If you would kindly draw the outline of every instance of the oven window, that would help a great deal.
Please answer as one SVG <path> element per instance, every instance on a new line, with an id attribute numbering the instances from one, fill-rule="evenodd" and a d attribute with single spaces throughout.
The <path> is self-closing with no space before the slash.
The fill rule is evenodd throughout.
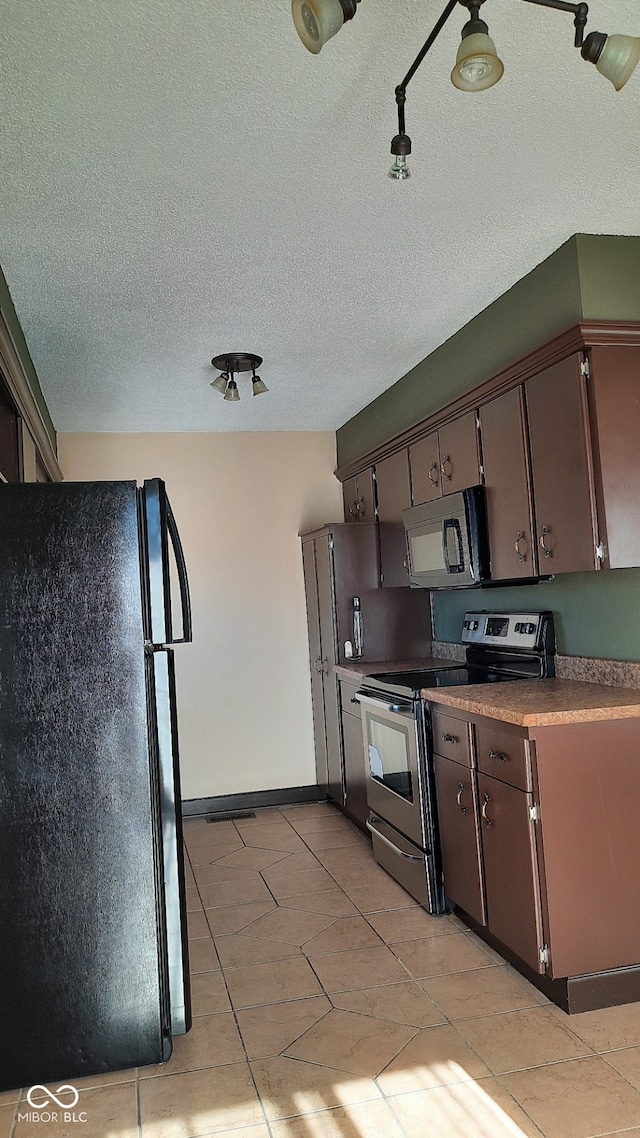
<path id="1" fill-rule="evenodd" d="M 413 724 L 406 724 L 401 720 L 396 724 L 379 717 L 367 710 L 368 756 L 371 776 L 395 793 L 408 800 L 413 801 L 412 773 L 410 767 L 410 731 L 414 730 Z"/>

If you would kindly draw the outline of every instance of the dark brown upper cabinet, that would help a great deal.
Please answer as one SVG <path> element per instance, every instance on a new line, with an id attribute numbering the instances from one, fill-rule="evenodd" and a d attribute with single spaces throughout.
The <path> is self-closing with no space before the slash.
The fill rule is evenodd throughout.
<path id="1" fill-rule="evenodd" d="M 591 456 L 586 379 L 582 354 L 576 354 L 546 369 L 527 381 L 525 387 L 531 460 L 538 567 L 540 574 L 578 572 L 599 568 L 595 494 Z"/>
<path id="2" fill-rule="evenodd" d="M 499 580 L 518 579 L 536 576 L 537 567 L 533 537 L 533 525 L 528 454 L 525 430 L 526 424 L 523 388 L 517 387 L 481 406 L 479 412 L 481 428 L 492 578 Z"/>
<path id="3" fill-rule="evenodd" d="M 343 484 L 344 516 L 346 522 L 360 521 L 365 522 L 372 522 L 376 520 L 375 507 L 375 490 L 373 476 L 373 468 L 369 467 L 351 478 L 347 479 Z"/>
<path id="4" fill-rule="evenodd" d="M 1 480 L 12 483 L 21 481 L 20 447 L 21 435 L 19 416 L 1 378 L 0 380 L 0 472 Z"/>
<path id="5" fill-rule="evenodd" d="M 640 567 L 640 450 L 638 444 L 640 437 L 640 347 L 633 345 L 598 345 L 590 348 L 588 358 L 590 373 L 587 379 L 587 389 L 590 403 L 595 484 L 603 565 L 609 568 Z"/>
<path id="6" fill-rule="evenodd" d="M 506 581 L 605 568 L 640 567 L 640 463 L 637 440 L 640 436 L 640 324 L 583 322 L 561 333 L 388 445 L 405 447 L 390 454 L 382 448 L 363 459 L 370 464 L 362 472 L 346 467 L 345 499 L 347 519 L 374 517 L 371 470 L 376 469 L 383 585 L 406 585 L 401 510 L 485 481 L 486 491 L 492 579 Z"/>
<path id="7" fill-rule="evenodd" d="M 408 451 L 406 448 L 395 453 L 376 464 L 375 472 L 379 527 L 381 584 L 386 587 L 408 586 L 409 582 L 406 557 L 406 546 L 404 526 L 402 516 L 403 510 L 411 506 L 411 494 Z"/>
<path id="8" fill-rule="evenodd" d="M 477 416 L 475 411 L 471 411 L 446 424 L 409 447 L 409 456 L 411 476 L 412 503 L 416 505 L 476 485 L 481 481 L 479 465 Z"/>

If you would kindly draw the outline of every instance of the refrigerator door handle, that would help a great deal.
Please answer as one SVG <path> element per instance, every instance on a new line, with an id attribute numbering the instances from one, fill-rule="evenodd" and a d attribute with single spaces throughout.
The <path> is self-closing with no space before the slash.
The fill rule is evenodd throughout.
<path id="1" fill-rule="evenodd" d="M 180 591 L 182 618 L 182 637 L 178 639 L 172 639 L 173 644 L 192 642 L 192 628 L 190 595 L 186 564 L 177 526 L 169 501 L 166 498 L 167 522 L 167 527 L 173 548 L 176 562 Z"/>

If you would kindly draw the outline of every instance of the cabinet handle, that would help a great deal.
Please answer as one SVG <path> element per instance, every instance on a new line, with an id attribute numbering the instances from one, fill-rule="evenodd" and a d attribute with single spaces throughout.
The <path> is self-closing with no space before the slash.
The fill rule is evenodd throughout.
<path id="1" fill-rule="evenodd" d="M 542 525 L 542 533 L 539 539 L 540 546 L 544 553 L 545 558 L 548 558 L 552 556 L 552 550 L 547 547 L 545 543 L 545 537 L 550 533 L 550 529 L 546 525 Z"/>
<path id="2" fill-rule="evenodd" d="M 458 737 L 446 733 L 442 733 L 442 740 L 443 742 L 456 744 L 458 741 Z"/>
<path id="3" fill-rule="evenodd" d="M 526 554 L 522 553 L 519 547 L 520 541 L 522 541 L 525 537 L 524 531 L 519 530 L 514 544 L 514 548 L 520 563 L 524 562 L 526 559 Z"/>
<path id="4" fill-rule="evenodd" d="M 356 503 L 357 515 L 358 518 L 365 516 L 366 512 L 365 503 L 363 498 L 359 498 Z"/>
<path id="5" fill-rule="evenodd" d="M 489 750 L 488 755 L 489 758 L 494 760 L 497 759 L 504 763 L 508 757 L 505 753 L 497 752 L 493 750 Z"/>
<path id="6" fill-rule="evenodd" d="M 462 814 L 466 814 L 466 808 L 462 804 L 462 797 L 465 788 L 464 783 L 460 782 L 457 794 L 457 802 Z"/>
<path id="7" fill-rule="evenodd" d="M 431 483 L 437 487 L 438 481 L 437 473 L 438 469 L 437 463 L 432 463 L 428 471 L 428 477 Z M 436 472 L 435 477 L 433 476 L 432 472 Z"/>
<path id="8" fill-rule="evenodd" d="M 319 673 L 322 669 L 318 666 L 321 664 L 321 659 L 319 655 L 314 661 L 313 664 L 314 669 Z"/>
<path id="9" fill-rule="evenodd" d="M 357 517 L 358 515 L 358 503 L 354 500 L 351 504 L 349 508 L 349 512 L 352 516 Z"/>
<path id="10" fill-rule="evenodd" d="M 452 464 L 448 455 L 443 458 L 440 468 L 442 474 L 445 479 L 450 481 L 452 477 Z M 449 467 L 449 472 L 444 468 L 447 464 Z"/>
<path id="11" fill-rule="evenodd" d="M 493 825 L 487 814 L 487 807 L 490 800 L 490 796 L 485 792 L 482 808 L 482 816 L 486 823 L 488 829 Z"/>

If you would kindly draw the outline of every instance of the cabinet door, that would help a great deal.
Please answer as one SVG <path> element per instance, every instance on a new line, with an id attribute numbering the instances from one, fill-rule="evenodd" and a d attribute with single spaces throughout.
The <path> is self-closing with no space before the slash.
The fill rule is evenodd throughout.
<path id="1" fill-rule="evenodd" d="M 628 345 L 593 346 L 590 352 L 591 376 L 589 383 L 590 395 L 597 428 L 597 476 L 607 566 L 611 568 L 640 566 L 640 512 L 637 507 L 640 496 L 640 465 L 638 461 L 638 439 L 640 435 L 640 347 Z"/>
<path id="2" fill-rule="evenodd" d="M 413 506 L 441 497 L 441 481 L 437 432 L 434 432 L 409 447 L 409 457 L 411 481 L 411 492 Z"/>
<path id="3" fill-rule="evenodd" d="M 581 356 L 576 354 L 536 375 L 525 383 L 534 494 L 539 569 L 541 573 L 566 573 L 598 569 L 595 508 L 588 427 L 585 379 L 581 372 Z"/>
<path id="4" fill-rule="evenodd" d="M 480 851 L 477 805 L 473 771 L 436 753 L 434 760 L 437 803 L 445 894 L 457 905 L 482 925 L 486 923 Z"/>
<path id="5" fill-rule="evenodd" d="M 373 476 L 373 468 L 370 467 L 365 470 L 360 472 L 356 477 L 356 490 L 357 520 L 364 522 L 374 522 L 376 517 L 375 512 L 375 492 Z"/>
<path id="6" fill-rule="evenodd" d="M 373 475 L 373 468 L 371 467 L 344 481 L 342 486 L 344 507 L 344 517 L 346 522 L 352 522 L 356 521 L 371 522 L 375 521 L 375 499 Z"/>
<path id="7" fill-rule="evenodd" d="M 344 516 L 345 522 L 353 522 L 358 520 L 357 511 L 357 482 L 355 476 L 345 480 L 342 485 L 344 508 Z"/>
<path id="8" fill-rule="evenodd" d="M 543 940 L 535 837 L 529 811 L 532 803 L 532 795 L 484 774 L 478 773 L 478 792 L 488 927 L 491 933 L 538 973 L 545 971 L 540 956 Z"/>
<path id="9" fill-rule="evenodd" d="M 478 448 L 478 431 L 476 419 L 476 412 L 472 411 L 441 427 L 438 432 L 442 494 L 449 494 L 479 484 L 480 480 Z"/>
<path id="10" fill-rule="evenodd" d="M 406 564 L 406 547 L 404 527 L 402 519 L 402 511 L 411 506 L 411 497 L 408 452 L 405 448 L 376 464 L 376 483 L 378 510 L 381 570 L 381 582 L 383 586 L 408 586 L 409 582 Z"/>
<path id="11" fill-rule="evenodd" d="M 315 548 L 315 541 L 309 540 L 302 543 L 303 566 L 308 628 L 313 722 L 316 760 L 316 776 L 318 785 L 327 790 L 328 786 L 327 755 L 323 679 L 321 668 L 321 654 L 320 625 Z"/>
<path id="12" fill-rule="evenodd" d="M 337 662 L 337 632 L 335 622 L 335 598 L 332 541 L 330 536 L 315 538 L 315 546 L 318 592 L 320 639 L 320 673 L 322 678 L 324 702 L 328 794 L 338 803 L 343 804 L 343 787 L 340 730 L 340 718 L 337 683 L 333 667 Z"/>
<path id="13" fill-rule="evenodd" d="M 369 814 L 367 802 L 366 772 L 361 717 L 356 714 L 348 714 L 343 711 L 342 718 L 342 729 L 344 764 L 345 794 L 345 810 L 360 827 L 364 829 Z"/>
<path id="14" fill-rule="evenodd" d="M 0 390 L 0 473 L 5 481 L 16 484 L 20 479 L 19 443 L 18 426 L 18 417 L 12 406 L 6 402 Z"/>
<path id="15" fill-rule="evenodd" d="M 521 388 L 514 388 L 480 408 L 483 460 L 485 479 L 492 578 L 497 580 L 525 578 L 537 575 L 537 564 L 532 539 L 532 514 L 526 441 L 523 393 Z"/>

